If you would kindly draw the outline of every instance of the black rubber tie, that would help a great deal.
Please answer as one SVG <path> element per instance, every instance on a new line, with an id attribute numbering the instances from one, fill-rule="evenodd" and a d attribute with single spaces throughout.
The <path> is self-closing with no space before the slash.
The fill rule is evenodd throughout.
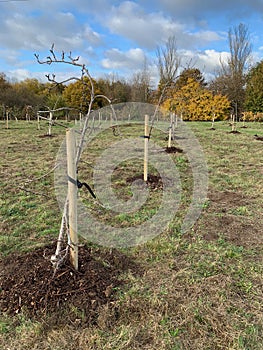
<path id="1" fill-rule="evenodd" d="M 75 180 L 69 176 L 68 177 L 68 181 L 69 181 L 75 185 L 80 189 L 84 186 L 86 187 L 92 196 L 92 197 L 96 199 L 96 196 L 89 185 L 88 184 L 84 182 L 80 182 L 77 178 L 77 180 Z"/>

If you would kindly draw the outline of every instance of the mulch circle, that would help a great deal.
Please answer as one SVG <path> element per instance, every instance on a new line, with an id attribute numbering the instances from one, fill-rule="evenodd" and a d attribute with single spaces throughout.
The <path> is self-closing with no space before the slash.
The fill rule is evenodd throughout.
<path id="1" fill-rule="evenodd" d="M 67 260 L 57 271 L 55 275 L 50 261 L 50 257 L 55 251 L 56 245 L 52 244 L 43 248 L 40 248 L 28 253 L 12 254 L 5 258 L 0 262 L 1 266 L 0 279 L 0 310 L 5 313 L 13 315 L 17 314 L 23 311 L 31 317 L 39 318 L 47 314 L 54 314 L 59 313 L 63 310 L 74 307 L 82 311 L 85 316 L 86 322 L 92 322 L 96 317 L 98 308 L 115 300 L 114 291 L 126 282 L 117 277 L 124 271 L 130 271 L 135 274 L 139 273 L 140 269 L 131 259 L 117 250 L 113 249 L 106 253 L 98 250 L 87 247 L 79 247 L 79 270 L 75 271 Z"/>
<path id="2" fill-rule="evenodd" d="M 170 147 L 166 147 L 165 150 L 166 153 L 183 153 L 183 150 L 174 146 Z"/>
<path id="3" fill-rule="evenodd" d="M 240 134 L 240 131 L 236 130 L 233 130 L 228 132 L 231 134 Z"/>
<path id="4" fill-rule="evenodd" d="M 146 184 L 149 188 L 155 190 L 159 189 L 163 189 L 163 183 L 162 179 L 160 175 L 156 175 L 148 174 Z M 136 175 L 132 177 L 127 178 L 127 183 L 132 183 L 138 180 L 140 180 L 144 181 L 144 175 L 142 174 L 138 175 Z"/>
<path id="5" fill-rule="evenodd" d="M 52 135 L 47 134 L 43 134 L 38 136 L 40 137 L 38 138 L 52 138 L 56 136 L 57 135 L 51 134 Z"/>
<path id="6" fill-rule="evenodd" d="M 254 138 L 259 141 L 263 141 L 263 136 L 254 135 Z"/>

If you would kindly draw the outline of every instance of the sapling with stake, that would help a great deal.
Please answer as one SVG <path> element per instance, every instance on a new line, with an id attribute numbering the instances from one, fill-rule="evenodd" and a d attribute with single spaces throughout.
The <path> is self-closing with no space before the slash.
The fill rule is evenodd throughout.
<path id="1" fill-rule="evenodd" d="M 80 132 L 80 136 L 76 150 L 74 165 L 77 172 L 77 170 L 84 144 L 86 132 L 88 128 L 88 123 L 94 102 L 98 98 L 104 98 L 109 104 L 111 106 L 114 118 L 116 119 L 116 115 L 109 98 L 104 95 L 95 93 L 93 80 L 88 69 L 85 64 L 79 62 L 79 57 L 73 57 L 71 52 L 67 56 L 63 50 L 60 57 L 58 57 L 54 50 L 54 43 L 50 50 L 50 55 L 43 60 L 40 60 L 39 55 L 35 54 L 35 56 L 39 64 L 63 64 L 72 65 L 79 68 L 81 72 L 80 77 L 71 77 L 63 81 L 57 82 L 55 74 L 49 75 L 51 74 L 46 75 L 48 81 L 56 85 L 66 83 L 72 81 L 80 81 L 84 86 L 88 88 L 89 96 L 85 96 L 88 103 L 88 109 Z M 69 248 L 71 252 L 71 256 L 75 255 L 73 265 L 76 270 L 78 268 L 76 252 L 72 243 L 70 235 L 69 212 L 69 195 L 67 195 L 65 202 L 57 244 L 57 248 L 55 254 L 51 257 L 51 261 L 56 271 L 67 256 Z M 62 243 L 66 234 L 69 243 L 65 251 L 62 250 Z M 77 232 L 77 227 L 75 227 L 75 228 Z"/>

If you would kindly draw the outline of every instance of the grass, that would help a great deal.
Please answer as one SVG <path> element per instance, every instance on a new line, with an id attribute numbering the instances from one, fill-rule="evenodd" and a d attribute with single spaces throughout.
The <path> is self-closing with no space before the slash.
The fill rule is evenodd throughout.
<path id="1" fill-rule="evenodd" d="M 198 349 L 259 350 L 263 349 L 262 290 L 263 277 L 262 264 L 262 142 L 253 139 L 254 134 L 263 135 L 263 129 L 260 123 L 249 123 L 247 129 L 240 129 L 241 134 L 229 134 L 230 128 L 226 122 L 215 123 L 216 131 L 209 130 L 210 123 L 191 122 L 190 126 L 201 144 L 208 164 L 209 176 L 208 198 L 203 205 L 203 214 L 193 228 L 183 236 L 180 232 L 180 227 L 191 198 L 191 174 L 186 154 L 173 155 L 182 181 L 182 198 L 179 210 L 167 229 L 156 238 L 140 246 L 122 250 L 142 266 L 145 274 L 137 277 L 126 271 L 122 277 L 127 281 L 125 286 L 115 291 L 117 298 L 113 305 L 102 306 L 96 324 L 88 326 L 81 323 L 81 310 L 75 310 L 78 323 L 69 323 L 62 327 L 49 315 L 43 320 L 33 320 L 22 314 L 11 317 L 7 315 L 0 315 L 0 346 L 2 350 L 13 349 L 68 350 L 73 348 L 82 350 L 101 349 L 128 350 L 142 349 L 185 350 Z M 11 122 L 9 131 L 0 124 L 1 179 L 0 188 L 1 197 L 0 216 L 0 253 L 2 258 L 13 252 L 24 252 L 57 239 L 60 222 L 60 213 L 53 191 L 53 173 L 49 171 L 54 167 L 56 154 L 65 134 L 64 128 L 55 127 L 53 138 L 40 138 L 45 131 L 37 131 L 35 123 Z M 138 163 L 125 162 L 113 173 L 115 194 L 125 199 L 130 199 L 131 190 L 122 179 L 139 172 Z M 140 211 L 131 216 L 127 214 L 118 214 L 111 220 L 119 225 L 128 225 L 132 222 L 141 223 L 148 211 L 154 213 L 161 194 L 152 192 L 151 198 Z M 94 140 L 93 148 L 83 156 L 86 162 L 81 163 L 81 172 L 88 180 L 92 173 L 91 163 L 110 140 L 108 135 L 104 134 L 101 139 Z M 153 134 L 153 139 L 163 146 L 167 145 L 159 133 Z M 90 202 L 90 197 L 84 193 L 84 198 L 92 209 L 96 213 L 96 204 Z M 127 133 L 136 135 L 136 128 L 130 128 Z M 106 220 L 109 212 L 100 213 Z"/>

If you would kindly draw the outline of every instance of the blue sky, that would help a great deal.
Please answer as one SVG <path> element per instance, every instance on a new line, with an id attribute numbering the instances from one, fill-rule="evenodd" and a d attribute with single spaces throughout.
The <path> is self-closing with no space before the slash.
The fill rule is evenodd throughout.
<path id="1" fill-rule="evenodd" d="M 45 74 L 55 72 L 58 80 L 77 74 L 73 67 L 60 65 L 50 66 L 38 64 L 33 54 L 38 53 L 43 60 L 49 53 L 49 49 L 54 42 L 58 55 L 62 50 L 66 52 L 72 51 L 73 55 L 80 56 L 80 62 L 86 63 L 92 76 L 96 78 L 113 75 L 129 79 L 137 72 L 143 69 L 145 62 L 147 62 L 153 83 L 158 81 L 158 71 L 155 64 L 157 46 L 163 46 L 169 37 L 175 36 L 177 44 L 178 53 L 181 58 L 183 68 L 190 63 L 201 70 L 208 79 L 212 77 L 219 65 L 219 57 L 224 60 L 228 54 L 228 44 L 227 33 L 230 27 L 236 26 L 242 22 L 248 26 L 253 48 L 253 63 L 263 59 L 263 0 L 257 0 L 156 0 L 128 1 L 106 0 L 36 0 L 0 1 L 0 71 L 6 74 L 8 78 L 20 80 L 27 78 L 36 78 L 46 82 Z"/>

